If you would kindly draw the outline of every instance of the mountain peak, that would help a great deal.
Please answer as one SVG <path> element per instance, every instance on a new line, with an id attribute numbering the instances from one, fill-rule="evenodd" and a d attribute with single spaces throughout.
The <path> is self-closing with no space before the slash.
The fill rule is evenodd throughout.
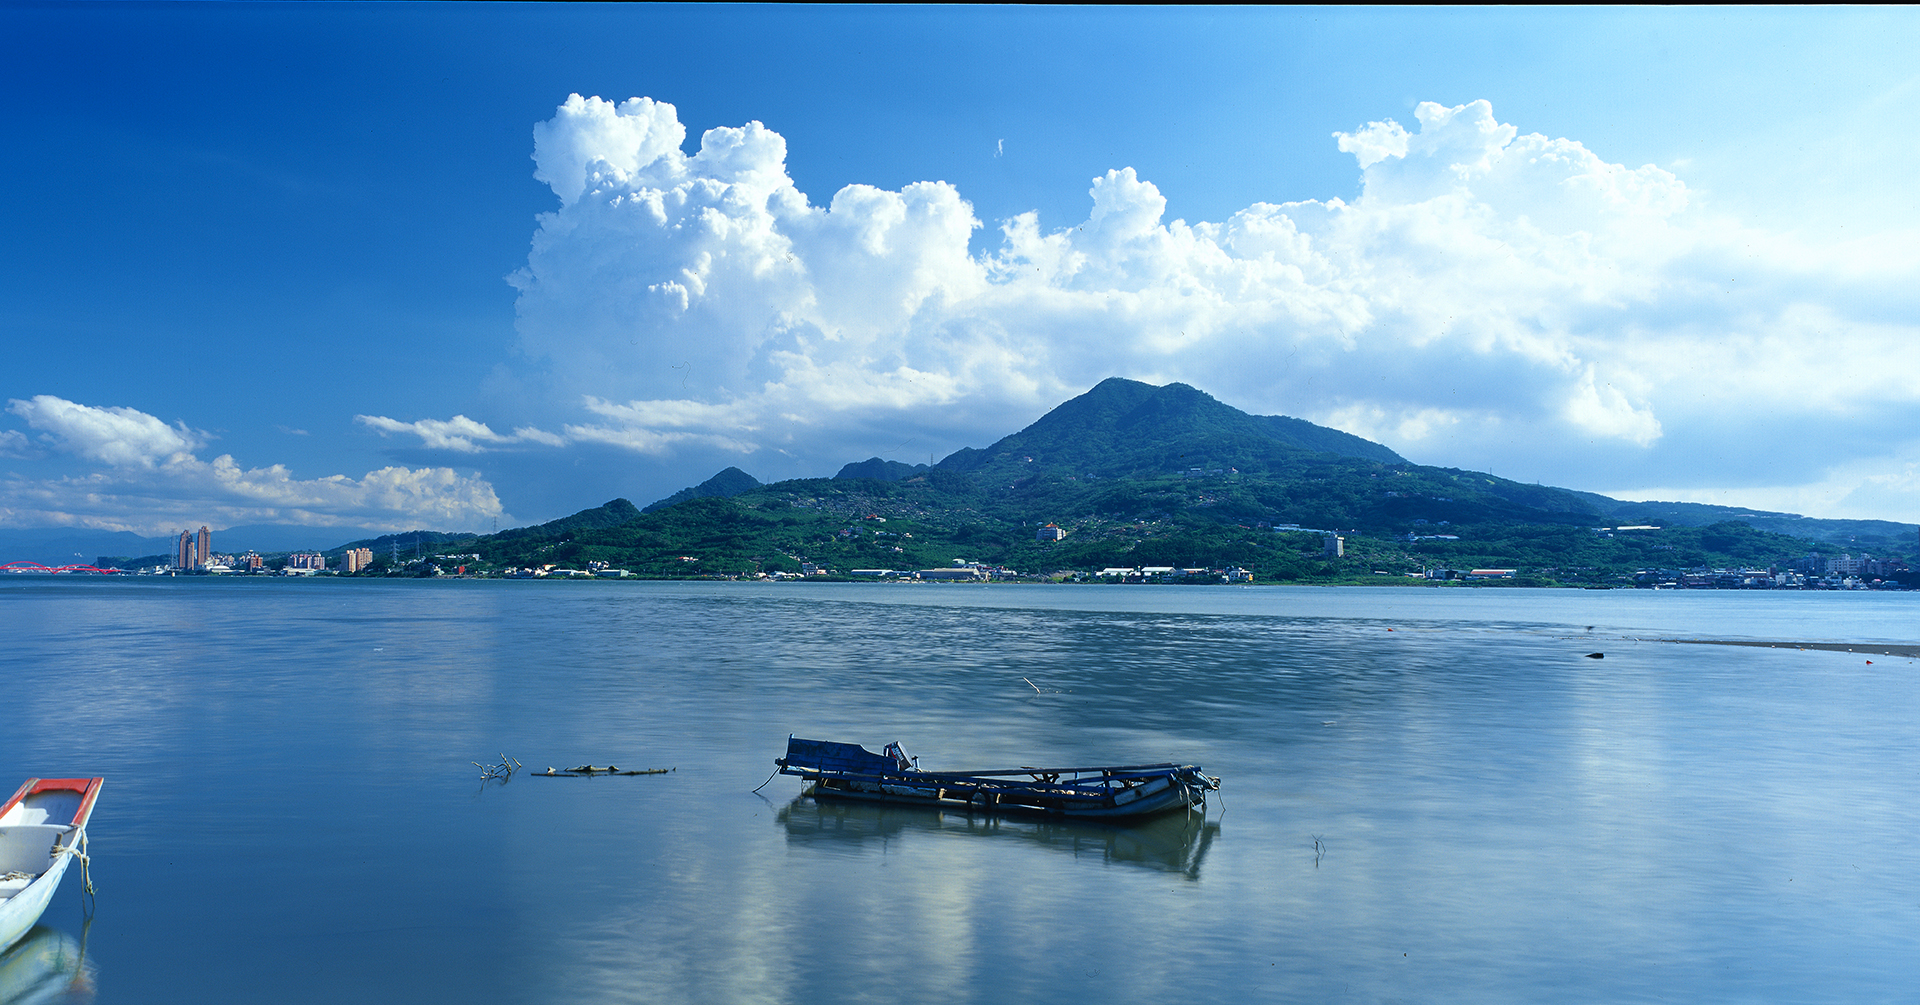
<path id="1" fill-rule="evenodd" d="M 1314 454 L 1331 454 L 1385 463 L 1407 463 L 1390 449 L 1356 436 L 1287 416 L 1256 416 L 1236 409 L 1189 385 L 1178 383 L 1157 386 L 1114 376 L 1048 412 L 1033 424 L 983 450 L 961 450 L 941 461 L 938 468 L 967 472 L 1007 466 L 1009 474 L 1037 467 L 1067 473 L 1115 477 L 1172 473 L 1196 467 L 1233 467 L 1245 470 L 1273 470 L 1294 466 Z"/>
<path id="2" fill-rule="evenodd" d="M 670 496 L 648 505 L 640 512 L 651 513 L 693 499 L 715 497 L 729 498 L 758 487 L 763 484 L 753 476 L 734 466 L 729 466 L 698 485 L 682 489 Z"/>
<path id="3" fill-rule="evenodd" d="M 925 472 L 929 466 L 925 464 L 914 465 L 875 456 L 865 461 L 848 463 L 835 475 L 834 479 L 870 479 L 884 481 L 900 481 Z"/>

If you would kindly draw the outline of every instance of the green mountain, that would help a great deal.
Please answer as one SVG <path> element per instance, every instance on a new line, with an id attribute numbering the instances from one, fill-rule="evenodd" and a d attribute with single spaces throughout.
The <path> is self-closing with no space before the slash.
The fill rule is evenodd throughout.
<path id="1" fill-rule="evenodd" d="M 798 571 L 804 562 L 837 570 L 922 569 L 971 560 L 1032 573 L 1081 572 L 1116 566 L 1245 567 L 1264 581 L 1371 581 L 1432 568 L 1513 568 L 1524 583 L 1622 585 L 1641 569 L 1784 566 L 1814 550 L 1841 550 L 1747 521 L 1784 515 L 1661 509 L 1670 519 L 1643 518 L 1650 506 L 1464 471 L 1411 464 L 1379 444 L 1297 419 L 1246 414 L 1186 385 L 1153 386 L 1114 378 L 1061 405 L 1026 428 L 982 449 L 961 449 L 931 467 L 875 458 L 847 465 L 835 477 L 762 484 L 736 467 L 639 511 L 622 499 L 549 523 L 460 542 L 478 570 L 545 565 L 578 569 L 596 561 L 651 577 L 721 576 Z M 1607 525 L 1664 522 L 1665 529 L 1608 533 Z M 1916 559 L 1910 527 L 1904 548 L 1884 548 L 1879 555 Z M 1328 555 L 1328 531 L 1343 536 L 1344 555 Z M 1063 540 L 1039 540 L 1047 524 L 1065 532 Z"/>
<path id="2" fill-rule="evenodd" d="M 520 537 L 554 538 L 567 536 L 576 533 L 621 526 L 631 522 L 640 516 L 641 512 L 628 500 L 619 497 L 593 509 L 586 510 L 537 526 L 500 532 L 497 536 L 509 539 Z M 727 473 L 723 472 L 702 485 L 711 485 Z M 728 471 L 738 471 L 729 467 Z M 718 495 L 716 491 L 708 495 Z"/>

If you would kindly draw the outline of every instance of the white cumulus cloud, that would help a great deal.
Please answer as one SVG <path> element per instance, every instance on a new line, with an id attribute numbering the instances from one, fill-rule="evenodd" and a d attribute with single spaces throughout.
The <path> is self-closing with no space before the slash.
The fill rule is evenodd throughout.
<path id="1" fill-rule="evenodd" d="M 1662 167 L 1617 165 L 1572 139 L 1554 139 L 1500 122 L 1487 102 L 1418 105 L 1414 129 L 1382 120 L 1332 138 L 1357 159 L 1359 198 L 1253 204 L 1219 222 L 1167 220 L 1164 194 L 1128 167 L 1093 178 L 1085 221 L 1049 229 L 1032 212 L 996 223 L 997 245 L 973 255 L 968 242 L 982 223 L 956 188 L 934 180 L 891 190 L 851 184 L 817 206 L 789 178 L 786 140 L 757 122 L 707 130 L 691 155 L 673 105 L 638 97 L 618 104 L 574 95 L 535 130 L 536 176 L 551 185 L 560 207 L 541 217 L 526 268 L 516 274 L 521 345 L 588 416 L 559 418 L 566 438 L 665 456 L 685 446 L 812 456 L 825 471 L 900 428 L 935 429 L 953 446 L 984 443 L 1110 375 L 1189 382 L 1247 410 L 1300 415 L 1385 441 L 1417 460 L 1503 469 L 1577 484 L 1756 478 L 1735 413 L 1820 433 L 1857 423 L 1864 400 L 1883 415 L 1920 413 L 1920 395 L 1903 365 L 1916 332 L 1908 289 L 1914 253 L 1880 241 L 1820 248 L 1740 224 Z M 362 419 L 456 451 L 511 441 L 459 416 L 441 425 Z M 1853 437 L 1854 458 L 1895 450 L 1906 432 Z"/>
<path id="2" fill-rule="evenodd" d="M 339 475 L 313 479 L 298 479 L 282 465 L 244 469 L 230 454 L 203 461 L 192 452 L 205 442 L 205 436 L 131 408 L 90 406 L 47 395 L 10 402 L 10 410 L 25 419 L 53 449 L 102 465 L 107 469 L 56 478 L 33 479 L 16 476 L 0 481 L 0 524 L 19 526 L 78 526 L 153 534 L 186 524 L 281 523 L 399 530 L 416 528 L 477 529 L 506 516 L 489 482 L 445 468 L 384 467 L 357 478 Z"/>
<path id="3" fill-rule="evenodd" d="M 206 434 L 191 431 L 182 422 L 170 426 L 154 416 L 126 407 L 97 408 L 76 403 L 50 395 L 37 395 L 30 399 L 9 399 L 9 411 L 23 418 L 33 428 L 42 432 L 45 439 L 58 449 L 118 467 L 152 468 L 189 457 L 191 451 L 205 444 Z"/>

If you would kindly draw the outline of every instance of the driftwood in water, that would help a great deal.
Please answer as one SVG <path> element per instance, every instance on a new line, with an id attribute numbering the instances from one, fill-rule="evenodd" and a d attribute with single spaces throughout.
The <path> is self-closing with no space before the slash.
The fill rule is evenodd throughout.
<path id="1" fill-rule="evenodd" d="M 623 770 L 614 765 L 599 768 L 588 764 L 567 769 L 556 769 L 550 766 L 545 772 L 535 773 L 533 777 L 587 777 L 604 775 L 627 776 L 664 774 L 677 771 L 677 767 L 664 769 L 645 769 Z"/>

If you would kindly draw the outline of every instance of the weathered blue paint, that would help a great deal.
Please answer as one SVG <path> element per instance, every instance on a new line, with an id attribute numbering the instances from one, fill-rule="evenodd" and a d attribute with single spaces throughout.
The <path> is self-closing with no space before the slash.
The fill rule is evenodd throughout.
<path id="1" fill-rule="evenodd" d="M 919 771 L 897 744 L 888 744 L 887 754 L 876 754 L 856 744 L 790 737 L 787 755 L 775 762 L 781 773 L 800 776 L 812 782 L 810 793 L 816 797 L 914 804 L 980 812 L 1017 812 L 1072 817 L 1105 818 L 1141 817 L 1204 805 L 1205 792 L 1219 788 L 1220 779 L 1205 774 L 1199 766 L 1173 763 L 1065 768 L 1023 768 L 967 772 Z"/>

